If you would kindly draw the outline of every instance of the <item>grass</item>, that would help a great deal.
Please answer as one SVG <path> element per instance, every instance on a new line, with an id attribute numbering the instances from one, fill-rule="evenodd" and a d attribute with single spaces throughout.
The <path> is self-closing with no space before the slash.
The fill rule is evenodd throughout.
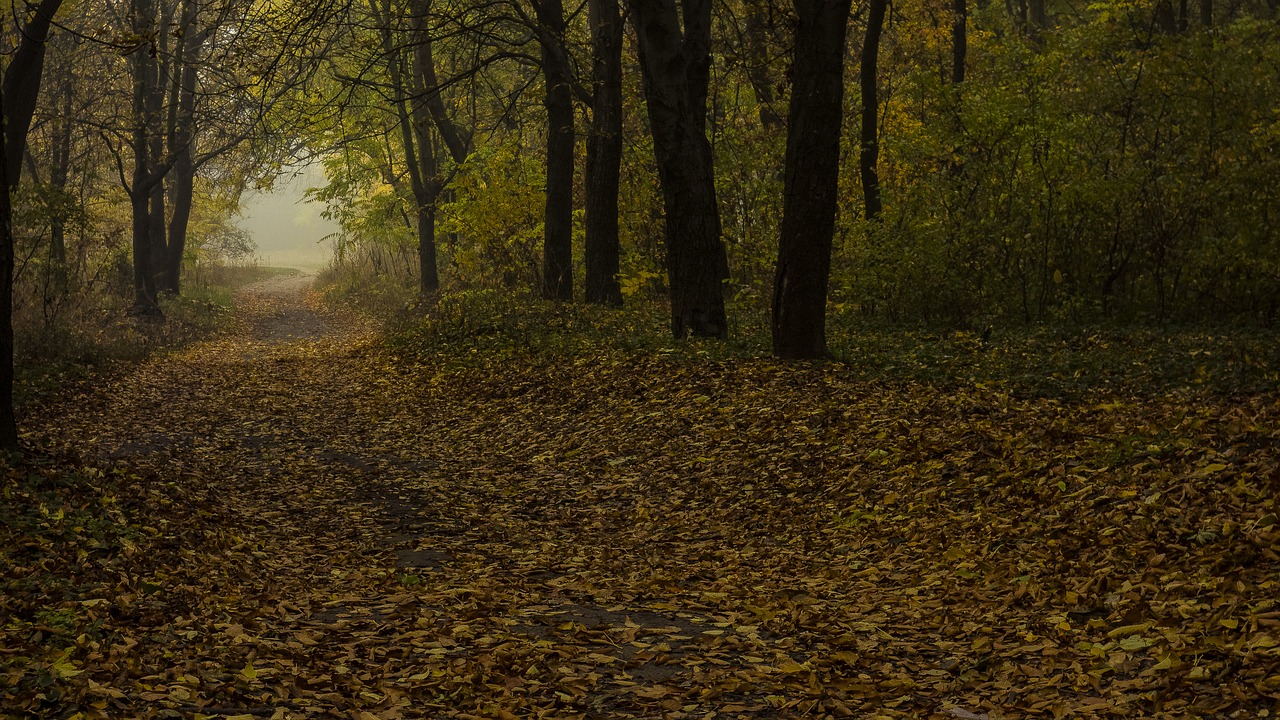
<path id="1" fill-rule="evenodd" d="M 849 374 L 873 381 L 917 381 L 943 385 L 1000 384 L 1015 393 L 1054 397 L 1106 393 L 1147 394 L 1186 390 L 1225 394 L 1270 391 L 1280 387 L 1280 338 L 1274 330 L 1251 328 L 1084 326 L 1038 326 L 1001 328 L 986 336 L 968 331 L 868 327 L 836 317 L 829 322 L 828 335 L 833 358 Z M 616 310 L 578 304 L 554 303 L 495 289 L 445 294 L 401 308 L 388 319 L 388 342 L 398 353 L 419 363 L 466 364 L 476 359 L 537 358 L 656 354 L 684 361 L 714 361 L 757 358 L 769 355 L 768 327 L 764 313 L 746 308 L 730 308 L 736 323 L 729 342 L 693 340 L 678 343 L 670 338 L 665 306 L 650 302 Z"/>
<path id="2" fill-rule="evenodd" d="M 87 293 L 70 299 L 61 313 L 52 320 L 34 316 L 34 311 L 15 317 L 15 402 L 19 408 L 35 403 L 75 383 L 85 381 L 121 363 L 138 362 L 158 352 L 175 349 L 225 330 L 233 320 L 234 291 L 248 284 L 273 277 L 297 274 L 297 269 L 251 266 L 231 266 L 202 269 L 195 282 L 189 282 L 181 295 L 161 297 L 160 304 L 166 319 L 161 323 L 129 316 L 131 298 L 99 293 Z"/>

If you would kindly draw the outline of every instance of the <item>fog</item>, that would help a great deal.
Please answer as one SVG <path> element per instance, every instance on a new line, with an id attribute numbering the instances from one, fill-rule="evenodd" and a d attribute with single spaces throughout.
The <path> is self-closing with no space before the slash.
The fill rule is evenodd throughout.
<path id="1" fill-rule="evenodd" d="M 318 270 L 328 262 L 332 253 L 332 242 L 323 238 L 337 230 L 337 224 L 321 217 L 322 204 L 305 200 L 304 193 L 307 188 L 321 185 L 324 181 L 323 172 L 318 166 L 308 166 L 296 175 L 279 178 L 271 192 L 252 192 L 246 193 L 237 225 L 249 233 L 257 247 L 256 257 L 261 265 L 295 267 L 306 270 Z"/>

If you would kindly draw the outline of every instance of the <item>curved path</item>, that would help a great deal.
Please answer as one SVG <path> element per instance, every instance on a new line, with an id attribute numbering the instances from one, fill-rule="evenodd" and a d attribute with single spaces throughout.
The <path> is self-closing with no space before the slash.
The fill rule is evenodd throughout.
<path id="1" fill-rule="evenodd" d="M 107 568 L 115 587 L 83 606 L 104 639 L 75 656 L 83 704 L 108 717 L 439 718 L 934 718 L 1254 716 L 1280 694 L 1280 653 L 1273 633 L 1276 556 L 1274 461 L 1278 405 L 1268 396 L 1188 407 L 1166 400 L 1074 407 L 1043 398 L 1015 399 L 997 389 L 851 383 L 829 367 L 673 363 L 657 358 L 509 362 L 481 359 L 455 370 L 389 358 L 359 318 L 326 312 L 298 276 L 264 281 L 242 292 L 242 331 L 148 362 L 46 418 L 34 434 L 124 474 L 152 511 L 137 529 L 138 552 Z M 1138 438 L 1130 455 L 1109 438 Z"/>
<path id="2" fill-rule="evenodd" d="M 544 455 L 564 452 L 554 438 L 508 423 L 501 411 L 508 398 L 479 396 L 427 374 L 409 374 L 382 355 L 358 318 L 329 315 L 308 295 L 310 277 L 298 274 L 259 282 L 241 291 L 244 331 L 151 361 L 65 412 L 68 447 L 81 446 L 86 425 L 101 456 L 122 463 L 162 486 L 158 498 L 169 514 L 157 531 L 172 534 L 188 564 L 133 581 L 163 589 L 107 616 L 139 641 L 124 672 L 116 664 L 114 711 L 150 717 L 166 711 L 282 718 L 556 717 L 778 717 L 844 705 L 828 692 L 785 696 L 785 686 L 807 687 L 812 640 L 770 635 L 752 610 L 726 603 L 735 577 L 682 577 L 686 558 L 718 555 L 723 534 L 653 536 L 634 521 L 659 519 L 668 497 L 637 496 L 639 488 L 586 475 L 571 477 Z M 778 597 L 801 620 L 809 598 L 800 582 Z M 759 561 L 787 563 L 793 554 L 770 539 Z M 476 419 L 483 417 L 494 437 L 471 437 Z M 60 418 L 37 431 L 58 437 Z"/>

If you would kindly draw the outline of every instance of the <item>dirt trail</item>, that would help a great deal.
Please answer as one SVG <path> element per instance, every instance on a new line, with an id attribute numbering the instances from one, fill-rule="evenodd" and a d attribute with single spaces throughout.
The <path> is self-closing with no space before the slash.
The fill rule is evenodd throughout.
<path id="1" fill-rule="evenodd" d="M 810 651 L 761 630 L 748 611 L 719 612 L 715 582 L 680 603 L 661 596 L 669 575 L 649 539 L 626 527 L 636 498 L 621 498 L 589 477 L 567 478 L 538 465 L 538 436 L 514 433 L 525 446 L 517 457 L 481 438 L 460 438 L 447 427 L 466 414 L 493 412 L 400 371 L 379 354 L 365 329 L 308 304 L 309 275 L 294 275 L 255 283 L 239 294 L 249 314 L 246 332 L 152 361 L 73 412 L 95 414 L 88 421 L 103 456 L 173 482 L 174 523 L 200 523 L 207 547 L 198 548 L 186 570 L 166 575 L 164 592 L 148 599 L 146 615 L 128 614 L 138 645 L 129 676 L 144 679 L 148 689 L 114 699 L 113 709 L 146 717 L 168 711 L 280 717 L 408 718 L 413 717 L 701 717 L 719 707 L 723 717 L 774 717 L 789 700 L 760 691 L 732 674 L 775 662 L 802 663 Z M 624 571 L 609 555 L 636 551 L 640 567 Z M 716 537 L 704 537 L 692 549 L 712 552 Z M 592 510 L 593 495 L 608 503 Z"/>
<path id="2" fill-rule="evenodd" d="M 1019 400 L 986 388 L 944 397 L 930 387 L 850 384 L 821 367 L 801 371 L 633 361 L 484 362 L 455 370 L 394 360 L 356 318 L 330 314 L 314 302 L 306 275 L 272 279 L 244 289 L 244 332 L 151 361 L 32 429 L 51 444 L 98 453 L 136 477 L 157 511 L 140 529 L 159 555 L 130 561 L 110 604 L 88 606 L 107 642 L 77 663 L 75 680 L 109 717 L 438 718 L 969 718 L 1158 716 L 1255 716 L 1280 669 L 1274 642 L 1236 653 L 1234 607 L 1272 608 L 1274 564 L 1269 558 L 1235 569 L 1229 605 L 1202 602 L 1221 590 L 1212 565 L 1269 539 L 1259 519 L 1253 535 L 1214 533 L 1195 546 L 1186 537 L 1272 507 L 1246 483 L 1224 489 L 1215 472 L 1262 479 L 1273 460 L 1263 439 L 1280 406 L 1258 397 L 1247 414 L 1232 406 L 1198 408 L 1205 433 L 1232 426 L 1237 448 L 1215 434 L 1185 445 L 1225 454 L 1182 454 L 1159 462 L 1099 459 L 1115 447 L 1091 440 L 1109 433 L 1156 436 L 1184 419 L 1185 408 L 1146 403 L 1083 412 L 1043 399 Z M 1148 498 L 1176 493 L 1196 514 L 1156 514 Z M 1073 440 L 1046 434 L 1070 426 Z"/>
<path id="3" fill-rule="evenodd" d="M 276 343 L 297 340 L 316 340 L 330 333 L 331 328 L 317 311 L 303 302 L 304 295 L 312 286 L 315 276 L 310 273 L 301 271 L 297 274 L 277 276 L 253 283 L 241 289 L 239 295 L 243 298 L 252 298 L 253 304 L 269 303 L 275 309 L 255 323 L 254 339 Z"/>

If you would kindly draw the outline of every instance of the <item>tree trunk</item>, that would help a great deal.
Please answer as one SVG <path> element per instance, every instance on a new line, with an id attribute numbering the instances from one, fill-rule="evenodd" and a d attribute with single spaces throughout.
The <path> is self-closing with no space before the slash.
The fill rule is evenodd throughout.
<path id="1" fill-rule="evenodd" d="M 664 202 L 668 276 L 671 296 L 672 334 L 679 340 L 691 335 L 702 337 L 726 338 L 727 326 L 722 289 L 725 255 L 714 183 L 712 151 L 706 135 L 706 104 L 710 63 L 711 0 L 683 0 L 678 11 L 675 0 L 630 0 L 637 34 L 644 91 Z"/>
<path id="2" fill-rule="evenodd" d="M 765 129 L 773 130 L 782 127 L 782 119 L 775 108 L 774 80 L 770 72 L 770 59 L 766 44 L 766 30 L 769 26 L 770 0 L 747 0 L 743 9 L 745 16 L 745 36 L 746 74 L 756 98 L 758 119 Z"/>
<path id="3" fill-rule="evenodd" d="M 882 210 L 882 203 L 878 175 L 878 52 L 888 0 L 870 0 L 868 21 L 861 55 L 860 82 L 862 105 L 860 143 L 860 175 L 863 188 L 865 217 L 870 220 L 878 218 Z"/>
<path id="4" fill-rule="evenodd" d="M 1177 17 L 1174 5 L 1172 0 L 1157 0 L 1154 12 L 1154 18 L 1156 26 L 1164 35 L 1172 35 L 1176 33 L 1177 29 Z"/>
<path id="5" fill-rule="evenodd" d="M 563 63 L 557 45 L 564 42 L 565 19 L 561 0 L 539 0 L 536 4 L 537 18 L 540 25 L 541 59 L 545 85 L 544 104 L 547 113 L 546 176 L 544 223 L 543 290 L 546 299 L 573 300 L 572 254 L 572 208 L 574 157 L 574 118 L 569 70 Z"/>
<path id="6" fill-rule="evenodd" d="M 167 188 L 164 180 L 168 168 L 162 168 L 166 154 L 166 140 L 171 136 L 176 115 L 176 108 L 171 109 L 169 118 L 165 118 L 166 92 L 172 85 L 172 54 L 170 46 L 174 0 L 158 0 L 159 19 L 154 38 L 155 45 L 151 54 L 147 115 L 149 122 L 148 132 L 150 145 L 149 158 L 151 163 L 150 174 L 154 181 L 151 189 L 149 238 L 152 254 L 152 269 L 157 290 L 166 290 L 166 269 L 168 261 L 167 222 Z"/>
<path id="7" fill-rule="evenodd" d="M 439 289 L 438 254 L 435 233 L 436 215 L 445 184 L 437 157 L 437 147 L 431 136 L 432 127 L 455 162 L 461 164 L 466 160 L 470 138 L 450 119 L 441 97 L 434 67 L 433 46 L 428 24 L 431 7 L 431 0 L 414 0 L 410 5 L 413 33 L 412 87 L 415 96 L 409 111 L 416 146 L 415 167 L 410 173 L 412 182 L 415 175 L 418 179 L 414 190 L 417 201 L 418 253 L 420 269 L 420 290 L 424 295 Z"/>
<path id="8" fill-rule="evenodd" d="M 430 12 L 431 0 L 415 0 L 414 11 L 415 17 L 420 18 L 420 34 L 415 45 L 415 73 L 422 85 L 421 90 L 422 99 L 433 120 L 443 142 L 455 163 L 460 165 L 465 161 L 469 152 L 471 134 L 458 127 L 448 113 L 440 93 L 439 84 L 434 67 L 433 48 L 430 35 L 427 31 L 427 20 Z"/>
<path id="9" fill-rule="evenodd" d="M 25 153 L 27 136 L 37 103 L 43 71 L 46 44 L 52 21 L 63 0 L 42 0 L 31 13 L 21 31 L 21 40 L 4 74 L 3 85 L 4 144 L 7 164 L 5 169 L 10 187 L 16 187 L 20 180 L 22 159 Z"/>
<path id="10" fill-rule="evenodd" d="M 1213 0 L 1200 0 L 1199 10 L 1201 26 L 1206 29 L 1213 27 Z"/>
<path id="11" fill-rule="evenodd" d="M 74 96 L 72 82 L 66 81 L 62 87 L 60 116 L 56 119 L 51 153 L 50 184 L 54 190 L 58 205 L 50 215 L 50 270 L 53 287 L 62 295 L 68 291 L 69 273 L 67 265 L 65 236 L 66 220 L 66 188 L 70 171 L 73 125 L 71 121 Z"/>
<path id="12" fill-rule="evenodd" d="M 155 129 L 156 120 L 151 113 L 156 71 L 147 43 L 142 43 L 131 55 L 132 70 L 134 123 L 132 145 L 134 164 L 131 186 L 129 190 L 131 204 L 135 295 L 132 312 L 138 315 L 154 317 L 161 315 L 156 299 L 156 289 L 153 260 L 151 199 L 154 186 L 160 181 L 152 175 L 153 166 L 151 134 Z M 155 22 L 154 14 L 155 8 L 151 0 L 132 0 L 130 9 L 132 26 L 138 38 L 149 38 Z"/>
<path id="13" fill-rule="evenodd" d="M 964 82 L 965 77 L 967 58 L 967 0 L 953 0 L 953 20 L 952 37 L 953 41 L 952 56 L 952 68 L 951 79 L 953 84 L 958 85 Z"/>
<path id="14" fill-rule="evenodd" d="M 425 202 L 419 206 L 419 263 L 431 268 L 431 275 L 422 277 L 423 292 L 431 292 L 439 287 L 437 248 L 435 237 L 435 224 L 439 202 L 445 186 L 437 156 L 437 145 L 432 136 L 433 127 L 456 163 L 465 162 L 467 150 L 462 134 L 446 114 L 435 73 L 431 37 L 428 25 L 429 1 L 423 1 L 414 17 L 413 68 L 415 100 L 412 107 L 412 114 L 419 152 L 419 172 L 423 181 Z"/>
<path id="15" fill-rule="evenodd" d="M 1033 39 L 1038 39 L 1041 32 L 1048 27 L 1048 19 L 1045 4 L 1045 0 L 1026 0 L 1027 4 L 1028 22 L 1027 24 L 1029 36 Z"/>
<path id="16" fill-rule="evenodd" d="M 169 147 L 175 156 L 170 196 L 171 212 L 168 228 L 168 238 L 163 289 L 176 295 L 181 291 L 181 272 L 194 193 L 195 165 L 194 161 L 195 127 L 195 98 L 197 79 L 197 60 L 203 35 L 196 31 L 195 23 L 199 0 L 184 0 L 180 25 L 183 34 L 178 56 L 174 62 L 176 80 L 174 109 L 171 121 Z"/>
<path id="17" fill-rule="evenodd" d="M 589 0 L 588 7 L 592 46 L 593 72 L 592 120 L 586 148 L 585 225 L 586 302 L 617 307 L 623 304 L 620 285 L 619 197 L 623 120 L 621 58 L 623 27 L 617 0 Z"/>
<path id="18" fill-rule="evenodd" d="M 165 288 L 165 270 L 168 260 L 166 209 L 166 191 L 165 184 L 161 179 L 161 170 L 156 160 L 156 150 L 163 152 L 163 140 L 156 142 L 153 134 L 151 156 L 152 164 L 147 177 L 151 180 L 148 207 L 148 240 L 151 253 L 151 269 L 154 276 L 153 283 L 157 291 Z"/>
<path id="19" fill-rule="evenodd" d="M 423 294 L 434 292 L 440 287 L 435 232 L 437 204 L 443 187 L 436 158 L 436 144 L 431 138 L 432 118 L 422 99 L 421 73 L 417 70 L 419 58 L 415 54 L 415 100 L 410 107 L 417 149 L 418 175 L 421 179 L 421 195 L 418 199 L 418 252 L 421 269 L 420 288 Z M 426 37 L 425 28 L 422 37 Z"/>
<path id="20" fill-rule="evenodd" d="M 433 151 L 424 140 L 421 93 L 414 103 L 411 111 L 403 69 L 403 54 L 396 46 L 392 36 L 390 0 L 383 0 L 381 6 L 370 0 L 370 7 L 377 18 L 384 54 L 386 58 L 403 153 L 414 201 L 419 265 L 419 290 L 424 296 L 439 289 L 439 280 L 434 235 L 434 215 L 433 200 L 429 196 L 427 184 L 435 159 L 422 157 Z M 426 20 L 425 13 L 413 16 L 414 40 L 418 40 L 420 27 Z M 415 53 L 414 69 L 418 66 Z"/>
<path id="21" fill-rule="evenodd" d="M 772 328 L 774 354 L 785 359 L 814 359 L 826 356 L 825 317 L 832 245 L 837 206 L 845 44 L 851 0 L 795 0 L 796 24 L 792 94 L 789 108 L 784 187 L 784 205 L 774 289 Z"/>
<path id="22" fill-rule="evenodd" d="M 180 148 L 176 150 L 178 154 L 173 170 L 172 185 L 170 194 L 171 214 L 169 219 L 167 251 L 163 277 L 163 289 L 175 295 L 181 292 L 181 274 L 189 222 L 194 196 L 195 169 L 189 148 Z"/>
<path id="23" fill-rule="evenodd" d="M 7 133 L 5 142 L 0 142 L 0 450 L 11 452 L 20 451 L 14 404 L 14 343 L 12 318 L 13 306 L 12 290 L 15 261 L 10 194 L 9 165 L 6 148 L 9 144 Z M 7 97 L 7 88 L 0 86 L 0 108 Z M 0 131 L 7 131 L 4 114 L 0 114 Z"/>

